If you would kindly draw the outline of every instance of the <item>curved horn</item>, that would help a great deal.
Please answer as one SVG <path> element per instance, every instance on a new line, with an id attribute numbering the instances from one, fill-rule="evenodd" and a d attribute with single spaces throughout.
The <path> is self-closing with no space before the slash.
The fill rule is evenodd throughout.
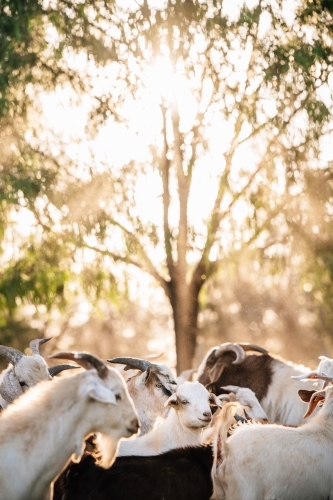
<path id="1" fill-rule="evenodd" d="M 128 357 L 116 357 L 118 358 L 107 359 L 108 362 L 113 363 L 125 364 L 125 370 L 133 369 L 137 369 L 143 372 L 147 370 L 147 368 L 152 368 L 157 366 L 155 365 L 150 362 L 149 361 L 138 358 Z"/>
<path id="2" fill-rule="evenodd" d="M 100 378 L 105 379 L 108 373 L 108 368 L 103 361 L 89 353 L 85 352 L 59 352 L 49 356 L 49 358 L 65 359 L 74 361 L 81 366 L 87 370 L 94 368 L 96 369 L 98 374 Z"/>
<path id="3" fill-rule="evenodd" d="M 44 343 L 45 343 L 52 339 L 50 338 L 45 338 L 41 339 L 36 339 L 31 341 L 29 345 L 33 355 L 39 355 L 39 347 Z"/>
<path id="4" fill-rule="evenodd" d="M 75 369 L 80 368 L 79 366 L 71 364 L 60 364 L 48 368 L 49 374 L 53 377 L 65 370 L 71 369 Z"/>
<path id="5" fill-rule="evenodd" d="M 238 364 L 242 362 L 245 359 L 246 355 L 244 350 L 240 345 L 236 343 L 232 343 L 228 342 L 228 343 L 221 344 L 221 346 L 217 348 L 215 352 L 215 356 L 218 357 L 222 356 L 225 352 L 229 352 L 230 351 L 235 353 L 236 355 L 236 359 L 231 363 L 234 364 Z"/>
<path id="6" fill-rule="evenodd" d="M 254 345 L 256 344 L 244 343 L 238 343 L 238 345 L 242 347 L 244 351 L 252 351 L 259 352 L 263 354 L 268 354 L 268 351 L 264 348 L 260 346 Z"/>
<path id="7" fill-rule="evenodd" d="M 21 358 L 25 356 L 25 354 L 14 348 L 1 345 L 0 346 L 0 355 L 6 358 L 8 362 L 10 362 L 12 365 L 16 365 L 17 363 Z"/>

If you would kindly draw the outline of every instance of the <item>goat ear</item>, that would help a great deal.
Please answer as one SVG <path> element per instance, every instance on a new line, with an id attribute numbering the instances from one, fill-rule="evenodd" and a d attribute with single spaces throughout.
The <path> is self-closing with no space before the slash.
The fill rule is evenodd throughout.
<path id="1" fill-rule="evenodd" d="M 210 404 L 218 406 L 220 408 L 222 408 L 222 406 L 221 402 L 214 393 L 210 393 L 209 396 L 209 398 Z"/>
<path id="2" fill-rule="evenodd" d="M 178 397 L 175 393 L 171 395 L 164 404 L 164 407 L 171 406 L 176 406 L 178 403 Z"/>
<path id="3" fill-rule="evenodd" d="M 317 391 L 313 390 L 308 390 L 302 389 L 298 391 L 298 394 L 301 400 L 306 403 L 309 403 L 312 395 Z"/>
<path id="4" fill-rule="evenodd" d="M 145 375 L 145 383 L 147 383 L 149 378 L 151 374 L 151 369 L 149 366 L 146 370 Z"/>
<path id="5" fill-rule="evenodd" d="M 211 383 L 213 383 L 217 381 L 220 377 L 221 376 L 226 365 L 225 364 L 222 359 L 218 359 L 214 366 L 213 366 L 209 372 L 209 375 Z"/>
<path id="6" fill-rule="evenodd" d="M 144 390 L 149 378 L 151 374 L 151 371 L 149 367 L 137 377 L 136 382 L 135 384 L 138 390 Z"/>
<path id="7" fill-rule="evenodd" d="M 304 419 L 309 417 L 314 411 L 319 403 L 320 403 L 325 400 L 325 392 L 324 390 L 322 391 L 317 391 L 312 395 L 310 400 L 309 403 L 308 409 L 304 416 L 303 417 Z"/>
<path id="8" fill-rule="evenodd" d="M 116 401 L 115 394 L 109 389 L 100 384 L 91 384 L 87 386 L 87 393 L 90 398 L 99 402 L 109 404 L 116 404 Z"/>

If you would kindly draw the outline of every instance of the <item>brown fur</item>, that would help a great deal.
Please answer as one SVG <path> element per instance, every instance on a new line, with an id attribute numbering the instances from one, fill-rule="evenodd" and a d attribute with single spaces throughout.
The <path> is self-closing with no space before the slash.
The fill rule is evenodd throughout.
<path id="1" fill-rule="evenodd" d="M 255 394 L 259 401 L 263 399 L 266 395 L 270 384 L 272 380 L 272 363 L 275 359 L 268 354 L 254 355 L 247 355 L 244 361 L 239 364 L 231 364 L 235 359 L 235 353 L 230 351 L 217 358 L 213 352 L 207 359 L 206 366 L 203 374 L 199 377 L 198 381 L 207 386 L 217 395 L 227 392 L 220 387 L 232 384 L 241 387 L 249 387 Z M 224 366 L 222 372 L 217 380 L 212 382 L 210 381 L 209 370 L 218 362 Z"/>

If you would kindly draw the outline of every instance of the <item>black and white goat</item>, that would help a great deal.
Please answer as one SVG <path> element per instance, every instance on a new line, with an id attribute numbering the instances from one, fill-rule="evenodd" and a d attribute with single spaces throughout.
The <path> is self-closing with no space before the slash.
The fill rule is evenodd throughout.
<path id="1" fill-rule="evenodd" d="M 217 395 L 224 393 L 223 386 L 231 385 L 250 388 L 254 392 L 265 412 L 270 422 L 296 426 L 304 422 L 303 416 L 304 408 L 298 396 L 298 389 L 314 389 L 314 383 L 310 380 L 306 381 L 292 380 L 291 377 L 304 376 L 310 372 L 309 368 L 289 362 L 269 354 L 264 348 L 255 345 L 243 343 L 225 343 L 210 350 L 198 368 L 198 380 Z M 247 351 L 255 351 L 260 354 L 247 354 Z"/>

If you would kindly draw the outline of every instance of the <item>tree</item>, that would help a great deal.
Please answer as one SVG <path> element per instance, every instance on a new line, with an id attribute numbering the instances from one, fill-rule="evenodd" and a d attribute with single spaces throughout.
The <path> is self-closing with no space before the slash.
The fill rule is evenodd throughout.
<path id="1" fill-rule="evenodd" d="M 329 78 L 332 71 L 331 34 L 304 5 L 287 13 L 283 9 L 283 2 L 256 2 L 252 8 L 242 3 L 236 6 L 226 2 L 198 2 L 174 0 L 156 6 L 145 1 L 126 8 L 117 3 L 103 5 L 93 2 L 83 4 L 61 3 L 68 15 L 70 31 L 59 11 L 47 17 L 57 31 L 53 48 L 62 47 L 58 66 L 64 86 L 78 103 L 89 94 L 87 131 L 96 142 L 108 130 L 115 134 L 114 149 L 120 133 L 145 145 L 139 155 L 125 151 L 121 162 L 104 151 L 104 159 L 96 148 L 80 157 L 78 148 L 70 152 L 64 138 L 58 138 L 58 153 L 54 155 L 55 133 L 41 143 L 38 129 L 29 142 L 29 147 L 54 165 L 52 181 L 44 191 L 42 205 L 34 199 L 29 207 L 36 217 L 36 225 L 43 228 L 43 238 L 51 248 L 57 240 L 66 249 L 66 260 L 80 248 L 93 251 L 96 257 L 81 278 L 100 294 L 115 284 L 111 261 L 133 266 L 151 275 L 163 289 L 170 302 L 174 320 L 178 371 L 189 368 L 195 352 L 200 294 L 206 282 L 243 247 L 253 247 L 260 258 L 281 260 L 293 247 L 299 195 L 304 189 L 303 176 L 308 168 L 316 175 L 322 138 L 327 133 L 332 111 Z M 155 212 L 144 218 L 138 210 L 139 187 L 147 182 L 146 194 Z M 202 189 L 210 175 L 211 201 L 204 196 Z M 206 205 L 202 215 L 193 217 L 193 207 L 201 203 Z M 85 63 L 79 67 L 70 56 L 78 53 Z M 132 108 L 137 108 L 141 114 L 133 115 Z M 330 11 L 321 14 L 329 19 Z M 301 207 L 301 214 L 310 209 Z"/>

